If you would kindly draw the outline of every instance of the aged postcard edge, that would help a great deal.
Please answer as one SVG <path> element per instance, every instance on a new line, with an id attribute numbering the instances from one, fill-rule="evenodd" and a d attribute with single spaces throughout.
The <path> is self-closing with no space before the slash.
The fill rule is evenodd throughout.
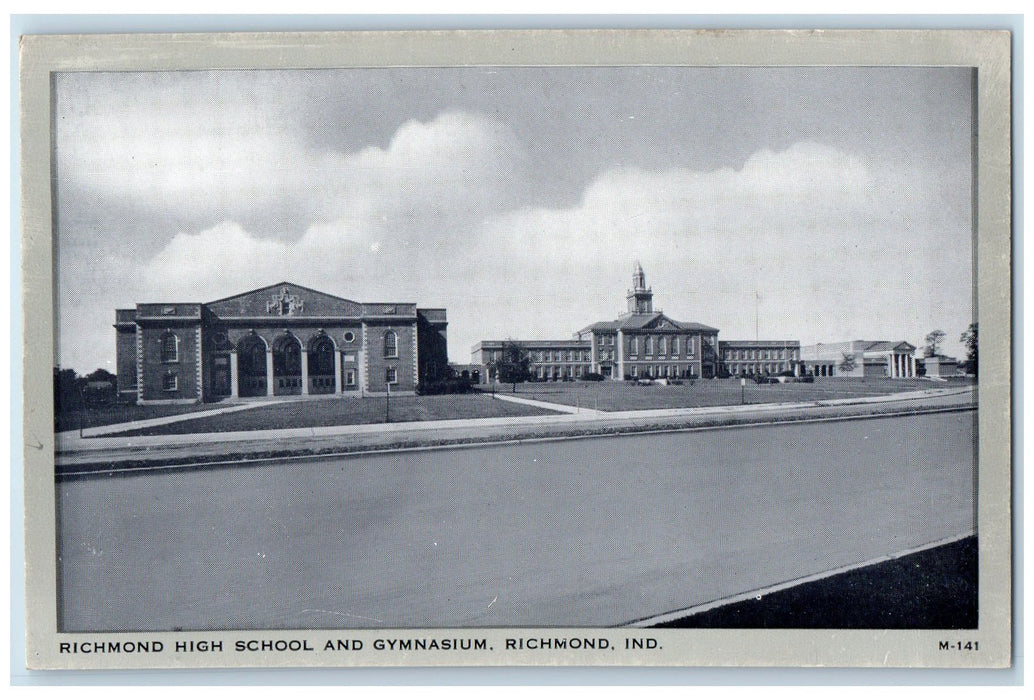
<path id="1" fill-rule="evenodd" d="M 503 31 L 37 36 L 24 37 L 21 45 L 23 353 L 27 662 L 30 668 L 117 669 L 158 667 L 528 665 L 1002 667 L 1010 663 L 1011 625 L 1011 410 L 1010 34 L 996 31 L 825 31 L 697 30 Z M 980 621 L 978 630 L 950 633 L 980 642 L 979 652 L 967 656 L 946 654 L 936 649 L 944 631 L 766 630 L 651 630 L 663 649 L 650 652 L 553 652 L 548 654 L 484 652 L 347 654 L 274 652 L 234 653 L 235 639 L 309 640 L 312 647 L 339 636 L 365 640 L 367 650 L 376 638 L 480 637 L 499 650 L 510 629 L 313 631 L 239 632 L 157 634 L 57 634 L 52 405 L 50 387 L 53 350 L 53 264 L 50 175 L 50 72 L 65 70 L 118 70 L 436 66 L 452 65 L 949 65 L 978 68 L 976 294 L 982 331 L 979 436 Z M 60 640 L 155 640 L 170 648 L 177 640 L 224 640 L 227 651 L 185 658 L 181 655 L 60 655 Z M 615 646 L 632 633 L 622 630 L 564 629 L 564 635 L 608 638 Z M 521 636 L 535 635 L 539 630 L 521 628 Z M 559 629 L 540 630 L 555 636 Z"/>

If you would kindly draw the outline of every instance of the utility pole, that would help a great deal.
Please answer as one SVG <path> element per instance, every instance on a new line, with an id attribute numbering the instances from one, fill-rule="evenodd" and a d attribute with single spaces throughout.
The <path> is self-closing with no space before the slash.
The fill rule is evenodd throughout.
<path id="1" fill-rule="evenodd" d="M 79 437 L 82 438 L 83 436 L 86 407 L 86 387 L 85 383 L 80 388 L 79 395 L 80 393 L 79 427 Z"/>
<path id="2" fill-rule="evenodd" d="M 756 335 L 755 340 L 759 342 L 759 304 L 760 298 L 759 293 L 756 288 L 755 293 L 755 329 Z"/>
<path id="3" fill-rule="evenodd" d="M 386 382 L 386 406 L 385 423 L 390 423 L 390 382 Z"/>

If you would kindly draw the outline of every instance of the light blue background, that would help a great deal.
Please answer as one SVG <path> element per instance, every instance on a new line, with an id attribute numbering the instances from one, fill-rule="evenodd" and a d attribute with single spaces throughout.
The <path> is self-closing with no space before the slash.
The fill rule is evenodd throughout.
<path id="1" fill-rule="evenodd" d="M 1021 508 L 1023 491 L 1022 312 L 1022 175 L 1023 17 L 1016 15 L 839 15 L 680 15 L 629 16 L 613 15 L 528 16 L 508 15 L 425 16 L 269 15 L 12 15 L 10 24 L 11 88 L 11 290 L 11 508 L 10 513 L 11 551 L 11 685 L 29 685 L 559 685 L 1015 685 L 1023 683 L 1022 567 L 1023 521 Z M 1013 420 L 1015 480 L 1013 493 L 1014 521 L 1014 669 L 1005 670 L 805 669 L 513 668 L 296 669 L 88 672 L 26 672 L 24 642 L 24 550 L 22 470 L 21 316 L 18 79 L 18 36 L 25 34 L 65 34 L 88 33 L 448 29 L 606 28 L 861 29 L 1003 29 L 1013 31 L 1014 249 L 1014 397 Z"/>

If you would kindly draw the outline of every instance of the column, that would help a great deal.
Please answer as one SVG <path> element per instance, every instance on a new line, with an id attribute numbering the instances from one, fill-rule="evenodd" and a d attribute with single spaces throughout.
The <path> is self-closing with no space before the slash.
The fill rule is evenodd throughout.
<path id="1" fill-rule="evenodd" d="M 239 398 L 238 364 L 238 355 L 236 349 L 230 353 L 230 371 L 231 393 L 231 398 L 235 399 Z"/>
<path id="2" fill-rule="evenodd" d="M 269 396 L 274 396 L 274 378 L 273 357 L 272 346 L 267 347 L 266 368 L 267 390 L 265 395 Z"/>
<path id="3" fill-rule="evenodd" d="M 618 330 L 616 339 L 617 347 L 617 377 L 614 378 L 620 381 L 624 379 L 625 375 L 624 360 L 624 336 L 622 330 Z"/>
<path id="4" fill-rule="evenodd" d="M 303 347 L 300 354 L 301 364 L 301 392 L 304 396 L 309 394 L 308 375 L 308 358 L 306 349 Z"/>
<path id="5" fill-rule="evenodd" d="M 342 371 L 341 352 L 335 349 L 334 356 L 334 370 L 335 380 L 334 391 L 336 395 L 342 393 L 342 376 L 341 378 Z"/>
<path id="6" fill-rule="evenodd" d="M 893 373 L 893 355 L 888 355 L 887 359 L 888 361 L 888 377 L 893 378 L 894 374 Z"/>

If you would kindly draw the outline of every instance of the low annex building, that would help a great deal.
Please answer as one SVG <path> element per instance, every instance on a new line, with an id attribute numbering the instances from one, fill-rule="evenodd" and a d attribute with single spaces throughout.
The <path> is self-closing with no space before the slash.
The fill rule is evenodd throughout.
<path id="1" fill-rule="evenodd" d="M 916 376 L 915 346 L 905 341 L 892 341 L 854 340 L 843 342 L 810 345 L 801 347 L 801 364 L 803 370 L 818 377 L 832 376 L 912 378 Z"/>
<path id="2" fill-rule="evenodd" d="M 182 403 L 218 401 L 225 398 L 320 395 L 413 394 L 419 383 L 445 378 L 448 374 L 446 310 L 439 308 L 420 309 L 412 302 L 361 303 L 287 282 L 206 303 L 142 303 L 131 309 L 116 309 L 116 357 L 119 397 L 135 398 L 138 403 Z"/>

